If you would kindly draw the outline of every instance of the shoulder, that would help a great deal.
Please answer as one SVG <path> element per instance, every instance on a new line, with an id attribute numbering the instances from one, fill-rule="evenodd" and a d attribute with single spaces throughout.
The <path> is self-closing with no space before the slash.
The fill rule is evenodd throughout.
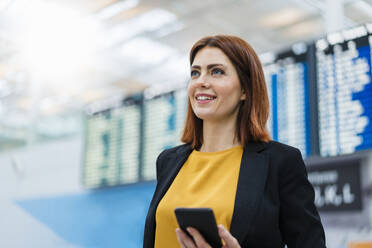
<path id="1" fill-rule="evenodd" d="M 168 170 L 169 168 L 175 164 L 177 164 L 177 161 L 184 158 L 189 155 L 189 154 L 192 150 L 190 144 L 183 144 L 172 148 L 166 149 L 160 153 L 156 161 L 156 167 L 157 179 L 159 182 L 159 179 L 163 173 L 163 172 Z"/>
<path id="2" fill-rule="evenodd" d="M 292 170 L 298 170 L 304 172 L 305 168 L 304 162 L 300 151 L 298 148 L 278 142 L 274 141 L 267 142 L 267 147 L 261 152 L 269 157 L 270 163 L 273 167 L 283 171 Z"/>
<path id="3" fill-rule="evenodd" d="M 275 141 L 269 141 L 267 144 L 267 146 L 264 152 L 273 154 L 274 155 L 282 155 L 280 156 L 287 155 L 300 154 L 301 156 L 301 151 L 300 153 L 299 149 L 289 145 Z"/>
<path id="4" fill-rule="evenodd" d="M 299 161 L 297 160 L 302 160 L 302 156 L 300 151 L 299 149 L 292 146 L 275 141 L 268 141 L 270 142 L 266 143 L 266 147 L 262 152 L 262 153 L 267 155 L 268 156 L 273 160 L 279 162 L 285 160 L 293 160 Z"/>
<path id="5" fill-rule="evenodd" d="M 174 157 L 178 157 L 183 154 L 187 154 L 188 152 L 192 150 L 190 144 L 183 144 L 167 149 L 163 150 L 159 155 L 157 159 L 157 163 L 161 163 Z"/>

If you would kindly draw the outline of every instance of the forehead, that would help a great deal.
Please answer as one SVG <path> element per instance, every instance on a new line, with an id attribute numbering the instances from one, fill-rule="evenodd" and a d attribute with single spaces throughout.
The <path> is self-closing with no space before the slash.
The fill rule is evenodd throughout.
<path id="1" fill-rule="evenodd" d="M 221 49 L 214 47 L 205 47 L 200 50 L 197 53 L 195 57 L 192 65 L 199 65 L 201 66 L 211 64 L 219 64 L 232 65 L 231 61 L 229 59 L 224 53 Z"/>

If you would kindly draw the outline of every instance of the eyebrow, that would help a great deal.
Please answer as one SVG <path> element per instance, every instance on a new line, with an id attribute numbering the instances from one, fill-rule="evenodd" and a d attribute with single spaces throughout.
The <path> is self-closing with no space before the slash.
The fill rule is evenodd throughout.
<path id="1" fill-rule="evenodd" d="M 208 66 L 207 64 L 207 69 L 209 69 L 216 66 L 225 66 L 222 64 L 209 64 Z M 201 69 L 201 66 L 197 65 L 193 65 L 193 66 L 190 67 L 196 69 Z"/>

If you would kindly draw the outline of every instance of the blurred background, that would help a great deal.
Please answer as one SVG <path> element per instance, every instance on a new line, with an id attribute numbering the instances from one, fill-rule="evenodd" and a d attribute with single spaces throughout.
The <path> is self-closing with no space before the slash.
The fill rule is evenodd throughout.
<path id="1" fill-rule="evenodd" d="M 372 247 L 372 75 L 371 71 L 372 37 L 372 0 L 202 0 L 0 0 L 0 247 L 141 247 L 144 224 L 148 206 L 155 188 L 155 159 L 163 149 L 178 145 L 186 110 L 186 89 L 189 78 L 188 52 L 194 42 L 206 35 L 229 34 L 240 36 L 249 42 L 258 53 L 264 66 L 271 108 L 268 126 L 274 140 L 298 147 L 302 153 L 308 168 L 309 178 L 315 189 L 317 205 L 325 228 L 328 248 L 359 247 Z"/>

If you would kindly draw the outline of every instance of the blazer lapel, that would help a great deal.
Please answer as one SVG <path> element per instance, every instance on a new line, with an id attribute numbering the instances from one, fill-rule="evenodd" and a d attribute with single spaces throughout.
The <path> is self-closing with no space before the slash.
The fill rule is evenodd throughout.
<path id="1" fill-rule="evenodd" d="M 174 153 L 172 158 L 166 159 L 169 161 L 165 161 L 164 167 L 161 169 L 169 171 L 166 178 L 161 179 L 161 184 L 159 188 L 157 200 L 155 204 L 156 207 L 174 180 L 178 173 L 181 168 L 186 161 L 192 151 L 192 150 L 188 144 L 181 147 L 175 154 Z"/>
<path id="2" fill-rule="evenodd" d="M 167 171 L 165 178 L 160 178 L 157 187 L 155 191 L 153 202 L 151 204 L 151 208 L 149 211 L 149 215 L 151 211 L 151 216 L 153 216 L 153 225 L 155 228 L 155 214 L 158 204 L 165 194 L 174 180 L 182 166 L 186 161 L 192 150 L 189 144 L 185 144 L 178 150 L 173 154 L 166 159 L 163 163 L 162 170 Z"/>
<path id="3" fill-rule="evenodd" d="M 147 217 L 145 229 L 144 243 L 143 247 L 146 248 L 154 247 L 155 238 L 156 220 L 156 210 L 160 201 L 168 189 L 184 163 L 187 159 L 192 150 L 188 144 L 184 144 L 173 154 L 169 154 L 166 159 L 166 160 L 161 162 L 161 170 L 164 170 L 168 172 L 164 178 L 163 177 L 159 178 L 152 201 L 151 200 L 150 206 Z"/>
<path id="4" fill-rule="evenodd" d="M 256 213 L 260 199 L 264 192 L 268 169 L 268 158 L 263 154 L 257 153 L 266 147 L 267 143 L 249 143 L 245 148 L 243 153 L 239 175 L 236 195 L 233 215 L 230 230 L 231 234 L 237 239 L 240 244 L 244 241 L 246 236 L 254 228 L 253 218 Z"/>

